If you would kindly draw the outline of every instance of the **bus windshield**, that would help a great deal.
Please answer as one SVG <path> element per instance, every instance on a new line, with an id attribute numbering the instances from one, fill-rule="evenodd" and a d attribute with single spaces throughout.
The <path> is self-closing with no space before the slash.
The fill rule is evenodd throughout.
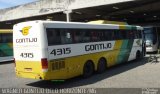
<path id="1" fill-rule="evenodd" d="M 155 40 L 155 38 L 153 34 L 145 34 L 145 40 L 151 40 L 151 41 Z"/>
<path id="2" fill-rule="evenodd" d="M 155 29 L 154 31 L 153 28 L 144 28 L 145 40 L 148 41 L 146 40 L 151 41 L 154 43 L 157 41 L 157 37 Z"/>

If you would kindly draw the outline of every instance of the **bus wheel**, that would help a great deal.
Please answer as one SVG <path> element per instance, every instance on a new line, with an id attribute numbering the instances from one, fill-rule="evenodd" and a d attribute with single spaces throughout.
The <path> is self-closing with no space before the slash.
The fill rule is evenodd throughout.
<path id="1" fill-rule="evenodd" d="M 136 60 L 139 60 L 141 58 L 141 54 L 140 51 L 137 51 L 136 56 Z"/>
<path id="2" fill-rule="evenodd" d="M 83 71 L 83 77 L 86 78 L 90 77 L 93 73 L 94 71 L 94 66 L 92 61 L 88 61 L 84 64 Z"/>
<path id="3" fill-rule="evenodd" d="M 102 73 L 106 70 L 107 66 L 107 63 L 105 58 L 100 58 L 98 62 L 97 71 L 98 73 Z"/>

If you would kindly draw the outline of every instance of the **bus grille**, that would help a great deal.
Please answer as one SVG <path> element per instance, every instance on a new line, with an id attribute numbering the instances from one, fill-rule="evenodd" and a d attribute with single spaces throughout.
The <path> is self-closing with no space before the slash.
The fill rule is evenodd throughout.
<path id="1" fill-rule="evenodd" d="M 65 68 L 65 62 L 63 61 L 56 61 L 52 63 L 52 70 L 57 70 Z"/>

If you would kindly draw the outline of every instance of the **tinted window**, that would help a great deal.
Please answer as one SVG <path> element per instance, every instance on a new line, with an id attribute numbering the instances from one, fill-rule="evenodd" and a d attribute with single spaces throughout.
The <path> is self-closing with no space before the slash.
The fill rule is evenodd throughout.
<path id="1" fill-rule="evenodd" d="M 127 32 L 129 31 L 124 30 L 126 31 L 120 31 L 121 33 L 122 39 L 128 39 L 127 35 L 128 33 Z"/>
<path id="2" fill-rule="evenodd" d="M 134 39 L 136 37 L 140 37 L 141 34 L 139 33 L 135 33 L 135 31 L 127 30 L 128 31 L 124 30 L 110 30 L 94 29 L 66 29 L 68 28 L 60 29 L 59 29 L 50 28 L 46 29 L 48 41 L 48 45 L 57 45 L 64 44 L 81 43 L 93 42 L 104 41 L 114 40 L 129 39 Z M 136 34 L 138 35 L 135 35 Z"/>
<path id="3" fill-rule="evenodd" d="M 112 33 L 110 30 L 104 30 L 104 36 L 105 40 L 111 40 L 112 39 L 112 35 L 115 35 L 113 34 Z"/>
<path id="4" fill-rule="evenodd" d="M 130 39 L 134 39 L 135 37 L 135 32 L 131 30 L 130 29 L 127 33 L 127 38 Z"/>
<path id="5" fill-rule="evenodd" d="M 61 36 L 61 44 L 69 44 L 73 42 L 72 37 L 73 37 L 73 33 L 72 30 L 68 29 L 62 29 L 60 30 Z"/>
<path id="6" fill-rule="evenodd" d="M 144 28 L 144 33 L 152 33 L 153 32 L 153 28 Z"/>
<path id="7" fill-rule="evenodd" d="M 13 33 L 4 33 L 6 34 L 2 33 L 0 35 L 0 43 L 12 43 L 12 37 L 13 39 L 12 34 Z"/>
<path id="8" fill-rule="evenodd" d="M 46 29 L 47 33 L 48 43 L 48 45 L 52 45 L 61 44 L 60 30 L 56 29 Z"/>
<path id="9" fill-rule="evenodd" d="M 74 37 L 74 42 L 77 43 L 82 43 L 83 41 L 84 32 L 83 32 L 80 30 L 75 30 L 73 37 Z"/>

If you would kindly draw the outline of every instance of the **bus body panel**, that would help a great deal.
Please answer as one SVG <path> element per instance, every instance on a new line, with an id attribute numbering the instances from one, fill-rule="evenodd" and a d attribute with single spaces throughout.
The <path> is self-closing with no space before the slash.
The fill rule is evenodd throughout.
<path id="1" fill-rule="evenodd" d="M 84 64 L 87 60 L 91 60 L 94 61 L 95 65 L 95 70 L 97 70 L 97 64 L 100 57 L 101 55 L 101 57 L 105 57 L 108 61 L 108 67 L 111 66 L 116 65 L 116 63 L 114 62 L 116 59 L 115 53 L 118 53 L 118 50 L 114 50 L 116 51 L 109 51 L 94 53 L 82 55 L 71 57 L 59 59 L 54 59 L 49 61 L 50 67 L 48 72 L 47 73 L 48 75 L 46 77 L 51 80 L 52 79 L 66 79 L 70 78 L 80 75 L 84 74 L 83 73 L 83 68 Z"/>
<path id="2" fill-rule="evenodd" d="M 107 42 L 103 41 L 105 42 L 99 42 L 85 43 L 75 44 L 61 45 L 55 46 L 57 45 L 53 46 L 49 46 L 48 48 L 49 60 L 52 59 L 56 59 L 70 57 L 80 55 L 89 54 L 99 52 L 113 50 L 115 43 L 115 41 L 105 41 Z"/>
<path id="3" fill-rule="evenodd" d="M 121 44 L 125 41 L 121 40 L 117 40 L 119 41 L 115 41 L 115 45 L 114 45 L 112 50 L 111 50 L 100 52 L 93 53 L 81 55 L 68 57 L 64 58 L 54 59 L 49 61 L 49 70 L 46 74 L 47 79 L 66 79 L 71 78 L 80 75 L 84 74 L 83 73 L 83 68 L 84 64 L 87 60 L 91 60 L 94 61 L 95 65 L 95 70 L 97 70 L 97 66 L 99 58 L 102 57 L 106 58 L 108 66 L 109 67 L 125 62 L 132 60 L 134 60 L 136 56 L 135 53 L 135 51 L 139 50 L 142 51 L 142 49 L 141 47 L 137 47 L 134 50 L 132 46 L 129 50 L 129 48 L 125 50 L 124 51 L 124 45 Z M 135 39 L 134 45 L 136 46 L 136 43 L 138 39 Z M 120 50 L 119 48 L 123 48 L 123 49 Z M 126 52 L 129 51 L 131 52 Z M 126 58 L 127 57 L 129 58 Z"/>
<path id="4" fill-rule="evenodd" d="M 128 60 L 129 61 L 136 59 L 136 51 L 138 51 L 142 52 L 142 39 L 135 39 L 132 46 L 130 50 L 130 52 Z"/>
<path id="5" fill-rule="evenodd" d="M 42 71 L 41 73 L 42 69 L 40 66 L 41 66 L 41 62 L 39 61 L 22 61 L 16 60 L 16 75 L 19 77 L 29 78 L 36 79 L 40 79 L 40 77 L 44 77 L 44 75 Z"/>
<path id="6" fill-rule="evenodd" d="M 17 72 L 17 76 L 26 78 L 41 79 L 47 80 L 56 79 L 68 79 L 76 76 L 84 74 L 83 73 L 83 67 L 84 63 L 88 60 L 90 60 L 94 61 L 95 65 L 96 65 L 95 68 L 96 71 L 98 61 L 100 57 L 105 57 L 108 62 L 108 67 L 110 67 L 118 64 L 121 63 L 129 61 L 135 59 L 135 52 L 132 48 L 132 50 L 130 54 L 125 51 L 124 49 L 122 50 L 117 49 L 118 47 L 122 47 L 123 46 L 122 44 L 123 40 L 118 40 L 120 41 L 116 41 L 115 44 L 114 49 L 109 51 L 98 52 L 89 54 L 74 56 L 63 58 L 56 59 L 50 60 L 48 61 L 49 67 L 47 72 L 42 72 L 42 68 L 38 66 L 41 66 L 41 62 L 37 61 L 17 61 L 16 63 L 17 69 L 22 70 Z M 29 69 L 34 67 L 31 66 L 35 66 L 34 69 L 37 69 L 35 70 L 31 70 Z M 126 58 L 126 56 L 128 57 L 130 58 Z M 119 45 L 120 43 L 121 45 L 121 46 Z M 140 47 L 139 50 L 141 50 Z M 21 64 L 24 63 L 23 65 Z M 23 67 L 26 66 L 28 67 Z M 131 55 L 132 53 L 132 57 Z M 125 58 L 127 59 L 124 59 Z"/>
<path id="7" fill-rule="evenodd" d="M 19 77 L 38 79 L 48 80 L 57 79 L 66 79 L 74 77 L 83 74 L 83 68 L 85 63 L 89 60 L 93 61 L 95 70 L 96 72 L 97 68 L 99 59 L 103 57 L 107 60 L 107 67 L 109 67 L 115 65 L 135 59 L 135 55 L 137 50 L 142 51 L 141 43 L 142 39 L 133 39 L 115 40 L 96 42 L 81 43 L 69 44 L 54 45 L 50 45 L 49 46 L 46 31 L 47 33 L 47 28 L 81 28 L 85 29 L 89 28 L 98 29 L 96 28 L 103 29 L 107 29 L 107 28 L 115 30 L 122 29 L 126 30 L 124 29 L 130 28 L 130 26 L 128 27 L 116 25 L 98 25 L 100 26 L 87 24 L 70 23 L 58 22 L 38 21 L 36 24 L 36 21 L 26 22 L 18 24 L 14 26 L 13 43 L 14 41 L 14 54 L 16 65 L 16 75 Z M 25 38 L 37 38 L 37 40 L 31 43 L 25 42 L 17 39 L 22 39 Z M 47 66 L 43 67 L 42 60 L 43 59 L 47 59 Z M 21 31 L 28 26 L 29 30 L 29 31 L 24 32 L 24 36 Z M 23 54 L 25 53 L 32 53 L 32 54 Z M 25 32 L 29 32 L 28 34 Z M 136 27 L 139 28 L 141 27 Z"/>

